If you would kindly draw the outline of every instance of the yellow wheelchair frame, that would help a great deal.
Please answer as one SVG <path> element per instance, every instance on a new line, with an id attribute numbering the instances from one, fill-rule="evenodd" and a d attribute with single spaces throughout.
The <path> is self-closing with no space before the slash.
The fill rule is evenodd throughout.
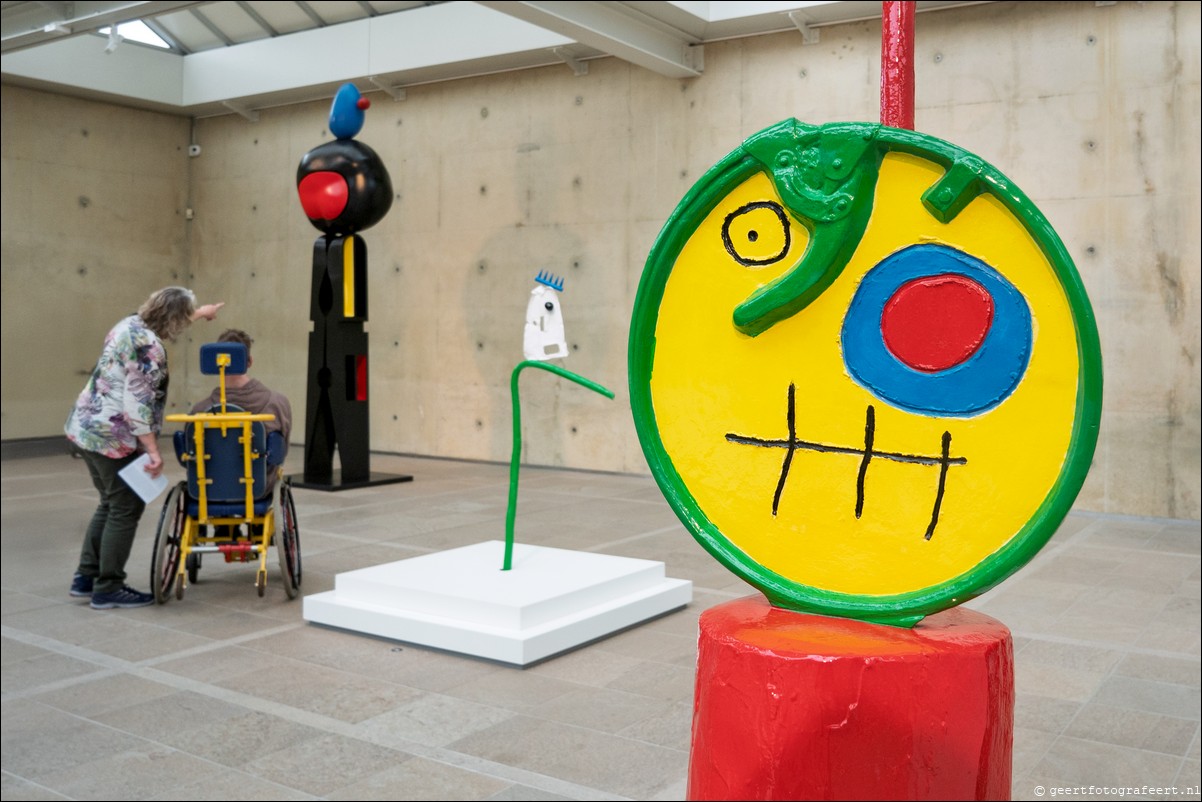
<path id="1" fill-rule="evenodd" d="M 259 596 L 265 596 L 268 550 L 275 543 L 286 595 L 290 600 L 298 596 L 301 580 L 299 534 L 290 482 L 275 465 L 278 480 L 272 501 L 263 509 L 263 500 L 254 498 L 255 460 L 267 460 L 267 449 L 257 450 L 253 426 L 275 420 L 275 415 L 230 411 L 226 401 L 226 371 L 231 365 L 230 353 L 215 354 L 219 374 L 220 412 L 167 415 L 166 421 L 191 425 L 194 454 L 182 450 L 178 458 L 194 475 L 197 490 L 196 513 L 189 514 L 188 480 L 177 483 L 169 492 L 161 514 L 152 557 L 151 586 L 157 603 L 166 603 L 173 589 L 177 599 L 182 599 L 187 585 L 197 581 L 201 554 L 221 553 L 227 562 L 258 562 L 255 586 Z M 206 452 L 205 433 L 220 429 L 222 442 L 232 428 L 238 432 L 243 474 L 237 481 L 246 488 L 242 514 L 230 514 L 231 501 L 211 502 L 209 489 L 214 480 L 207 473 L 212 454 Z M 223 526 L 232 534 L 245 524 L 246 537 L 221 534 Z M 220 506 L 224 514 L 210 514 L 211 506 Z"/>

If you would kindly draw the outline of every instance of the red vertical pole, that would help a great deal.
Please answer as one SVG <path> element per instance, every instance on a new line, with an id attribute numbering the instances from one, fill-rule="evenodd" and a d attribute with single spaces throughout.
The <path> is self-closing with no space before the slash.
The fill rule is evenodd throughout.
<path id="1" fill-rule="evenodd" d="M 881 121 L 884 125 L 912 130 L 914 126 L 915 80 L 914 75 L 914 2 L 903 2 L 899 0 L 885 0 L 882 4 L 881 110 Z"/>

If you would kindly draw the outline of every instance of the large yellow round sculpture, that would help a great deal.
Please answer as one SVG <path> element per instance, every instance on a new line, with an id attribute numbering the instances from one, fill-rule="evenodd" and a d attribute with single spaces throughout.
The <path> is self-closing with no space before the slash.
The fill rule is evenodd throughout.
<path id="1" fill-rule="evenodd" d="M 678 515 L 712 554 L 783 607 L 906 624 L 984 591 L 1024 564 L 1054 531 L 1081 485 L 1095 444 L 1101 381 L 1096 332 L 1087 300 L 1063 246 L 1034 206 L 994 169 L 963 151 L 931 137 L 865 124 L 813 127 L 790 121 L 759 134 L 709 172 L 676 209 L 647 263 L 632 323 L 630 380 L 636 423 L 652 470 Z"/>

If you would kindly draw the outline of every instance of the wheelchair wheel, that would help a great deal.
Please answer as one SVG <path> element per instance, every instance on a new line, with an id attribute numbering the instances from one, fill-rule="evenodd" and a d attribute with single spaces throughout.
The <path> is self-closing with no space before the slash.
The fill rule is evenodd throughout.
<path id="1" fill-rule="evenodd" d="M 198 580 L 198 575 L 201 563 L 201 554 L 197 553 L 190 553 L 186 559 L 185 564 L 189 584 L 196 584 Z"/>
<path id="2" fill-rule="evenodd" d="M 285 590 L 287 597 L 293 600 L 298 594 L 301 583 L 301 563 L 298 526 L 290 482 L 286 480 L 280 484 L 277 514 L 278 522 L 275 543 Z"/>
<path id="3" fill-rule="evenodd" d="M 181 543 L 186 523 L 185 500 L 186 502 L 185 483 L 181 481 L 169 491 L 160 516 L 152 558 L 150 583 L 155 600 L 160 604 L 165 603 L 169 598 L 177 579 L 181 550 Z M 182 596 L 182 584 L 177 590 L 177 596 Z"/>

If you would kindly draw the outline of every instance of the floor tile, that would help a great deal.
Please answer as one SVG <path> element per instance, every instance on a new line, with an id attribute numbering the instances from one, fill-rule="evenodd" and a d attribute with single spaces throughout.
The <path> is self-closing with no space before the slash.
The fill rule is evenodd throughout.
<path id="1" fill-rule="evenodd" d="M 1016 694 L 1015 711 L 1015 726 L 1055 735 L 1062 733 L 1081 708 L 1083 703 L 1053 698 L 1029 692 Z"/>
<path id="2" fill-rule="evenodd" d="M 1103 704 L 1091 704 L 1084 707 L 1065 730 L 1066 735 L 1073 737 L 1179 756 L 1184 756 L 1199 728 L 1198 721 L 1114 707 Z"/>
<path id="3" fill-rule="evenodd" d="M 1199 721 L 1199 710 L 1202 700 L 1198 687 L 1116 676 L 1111 678 L 1100 688 L 1096 697 L 1097 702 L 1123 708 L 1171 716 L 1178 716 Z"/>
<path id="4" fill-rule="evenodd" d="M 106 800 L 125 799 L 142 799 L 171 793 L 181 785 L 220 769 L 212 764 L 194 756 L 161 746 L 148 745 L 143 749 L 128 751 L 77 764 L 43 778 L 43 782 L 76 799 Z"/>
<path id="5" fill-rule="evenodd" d="M 511 785 L 506 781 L 422 758 L 415 757 L 330 793 L 325 798 L 335 800 L 482 800 L 492 798 Z"/>
<path id="6" fill-rule="evenodd" d="M 99 674 L 95 678 L 73 683 L 44 692 L 31 697 L 40 703 L 77 716 L 92 718 L 114 711 L 121 710 L 153 700 L 176 694 L 178 691 L 170 686 L 127 673 Z"/>
<path id="7" fill-rule="evenodd" d="M 326 796 L 354 783 L 366 781 L 379 772 L 386 771 L 412 758 L 409 754 L 339 735 L 326 735 L 265 754 L 259 753 L 242 765 L 242 769 L 266 780 L 317 796 Z"/>
<path id="8" fill-rule="evenodd" d="M 633 798 L 647 798 L 661 789 L 687 765 L 687 757 L 685 753 L 587 729 L 519 716 L 451 744 L 452 748 L 491 760 L 566 779 L 578 784 Z"/>
<path id="9" fill-rule="evenodd" d="M 359 722 L 359 731 L 376 743 L 402 748 L 410 741 L 440 747 L 473 733 L 490 727 L 516 715 L 513 711 L 505 708 L 473 702 L 441 694 L 426 693 L 408 703 Z"/>
<path id="10" fill-rule="evenodd" d="M 663 701 L 655 701 L 645 696 L 607 688 L 586 687 L 570 691 L 529 709 L 527 715 L 570 724 L 579 721 L 590 721 L 592 727 L 603 732 L 614 733 L 625 730 L 650 718 L 664 715 L 670 703 Z"/>
<path id="11" fill-rule="evenodd" d="M 1181 762 L 1180 758 L 1163 754 L 1062 736 L 1053 743 L 1031 774 L 1032 778 L 1042 778 L 1047 785 L 1063 787 L 1079 785 L 1113 787 L 1169 786 L 1175 781 Z"/>

